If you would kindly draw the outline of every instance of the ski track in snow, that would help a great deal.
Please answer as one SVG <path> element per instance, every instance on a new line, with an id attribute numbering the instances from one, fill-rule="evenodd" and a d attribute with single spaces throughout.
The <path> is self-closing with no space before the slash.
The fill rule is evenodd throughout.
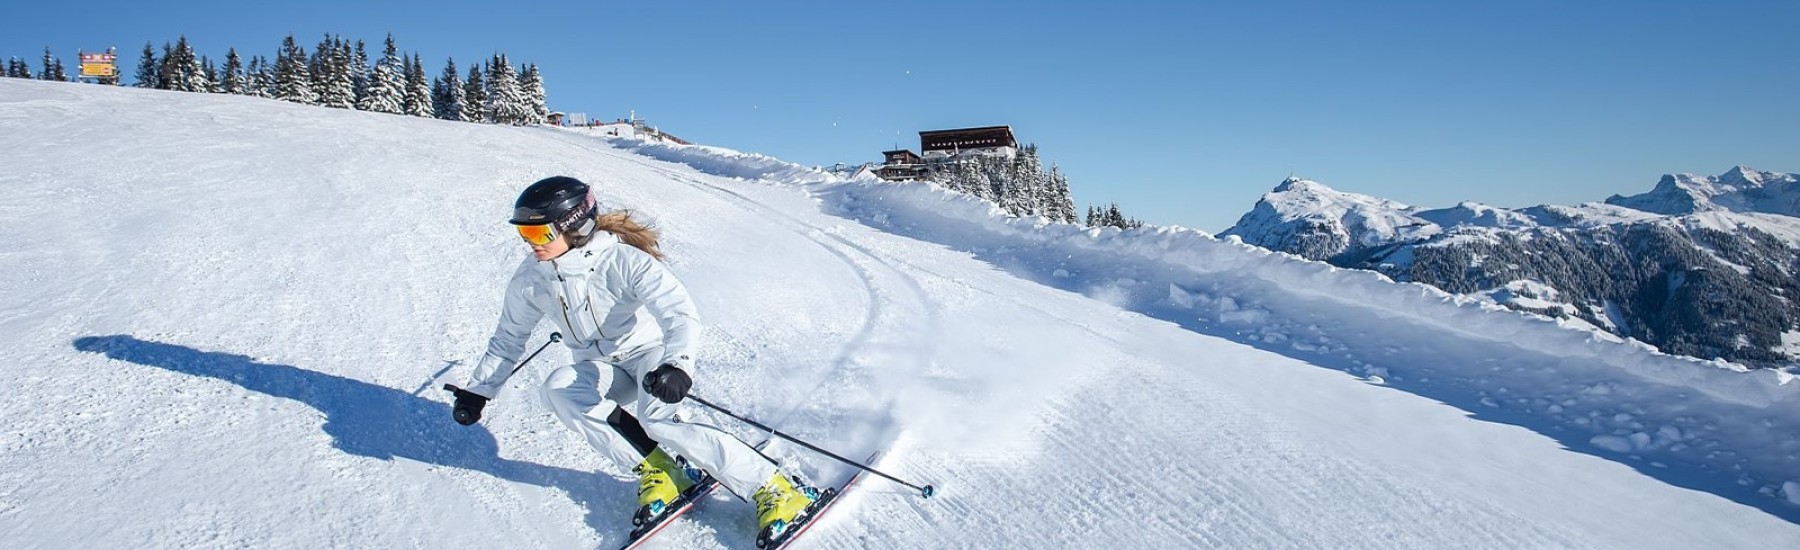
<path id="1" fill-rule="evenodd" d="M 793 234 L 818 246 L 855 272 L 867 296 L 867 314 L 861 326 L 830 361 L 801 376 L 794 373 L 791 365 L 783 375 L 815 382 L 799 385 L 805 392 L 788 392 L 774 402 L 795 404 L 784 411 L 749 414 L 774 427 L 794 424 L 831 426 L 831 430 L 788 431 L 792 435 L 815 442 L 833 432 L 863 434 L 859 439 L 830 447 L 843 456 L 861 456 L 891 444 L 894 422 L 884 410 L 891 397 L 878 395 L 863 370 L 875 364 L 888 371 L 923 372 L 925 360 L 915 352 L 926 347 L 939 326 L 937 311 L 917 281 L 876 252 L 833 233 L 833 229 L 813 225 L 729 188 L 610 149 L 596 149 L 591 142 L 574 145 L 642 166 L 662 176 L 710 194 L 750 212 L 772 219 Z M 836 475 L 819 476 L 818 482 L 828 484 L 848 475 L 848 468 L 804 456 L 805 451 L 790 451 L 791 462 L 814 465 L 801 471 L 838 470 Z M 834 409 L 832 398 L 846 398 L 846 402 L 876 404 L 861 411 Z M 771 449 L 768 454 L 782 456 L 782 443 Z"/>
<path id="2" fill-rule="evenodd" d="M 1222 548 L 1756 548 L 1800 546 L 1800 530 L 1777 499 L 1717 490 L 1715 477 L 1754 473 L 1754 492 L 1792 473 L 1791 413 L 1695 400 L 1698 390 L 1643 383 L 1610 367 L 1554 354 L 1559 342 L 1463 328 L 1471 318 L 1419 316 L 1358 303 L 1364 279 L 1329 272 L 1296 287 L 1288 263 L 1240 261 L 1253 252 L 1216 252 L 1209 270 L 1108 252 L 1171 245 L 1120 238 L 1087 251 L 1005 231 L 969 203 L 919 189 L 835 180 L 773 161 L 702 148 L 671 149 L 553 129 L 501 128 L 296 106 L 258 99 L 0 80 L 0 146 L 15 170 L 0 174 L 1 253 L 0 358 L 19 367 L 1 412 L 19 420 L 0 433 L 0 536 L 11 547 L 604 547 L 622 542 L 633 488 L 536 403 L 536 384 L 568 354 L 555 348 L 514 378 L 478 427 L 454 426 L 438 384 L 461 381 L 492 328 L 502 282 L 524 252 L 501 221 L 519 188 L 541 176 L 566 173 L 597 184 L 604 205 L 633 207 L 663 229 L 671 266 L 695 294 L 708 327 L 697 393 L 848 456 L 891 445 L 878 468 L 941 491 L 934 499 L 871 476 L 800 543 L 820 548 L 1173 547 Z M 750 548 L 753 509 L 721 491 L 650 544 L 656 548 Z M 772 453 L 819 483 L 842 478 L 849 469 L 787 444 Z M 53 152 L 75 143 L 108 148 L 128 169 L 62 165 Z M 73 233 L 47 232 L 27 219 L 58 207 L 96 225 Z M 696 409 L 695 416 L 756 441 L 756 430 Z M 1681 415 L 1676 402 L 1707 405 Z"/>

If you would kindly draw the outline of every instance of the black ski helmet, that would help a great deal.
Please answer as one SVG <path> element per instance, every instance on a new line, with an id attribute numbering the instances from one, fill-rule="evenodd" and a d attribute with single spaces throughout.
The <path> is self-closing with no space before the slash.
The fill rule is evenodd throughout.
<path id="1" fill-rule="evenodd" d="M 515 210 L 509 222 L 515 225 L 538 225 L 551 224 L 557 233 L 566 236 L 573 247 L 578 247 L 586 242 L 592 231 L 597 210 L 597 203 L 588 185 L 574 178 L 565 176 L 553 176 L 535 182 L 523 191 L 515 203 Z"/>

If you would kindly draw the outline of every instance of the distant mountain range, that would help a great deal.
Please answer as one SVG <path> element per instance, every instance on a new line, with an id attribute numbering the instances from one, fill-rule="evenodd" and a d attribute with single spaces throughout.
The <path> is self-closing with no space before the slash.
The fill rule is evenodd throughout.
<path id="1" fill-rule="evenodd" d="M 1669 353 L 1772 367 L 1800 360 L 1800 280 L 1800 182 L 1793 173 L 1762 172 L 1740 165 L 1719 176 L 1665 175 L 1652 191 L 1634 196 L 1613 196 L 1601 203 L 1508 209 L 1467 202 L 1449 208 L 1425 209 L 1375 197 L 1337 191 L 1317 182 L 1295 178 L 1286 179 L 1220 237 L 1235 236 L 1248 243 L 1340 266 L 1378 271 L 1394 279 L 1428 284 L 1451 292 L 1479 296 L 1514 309 L 1585 323 L 1594 329 L 1641 340 Z"/>

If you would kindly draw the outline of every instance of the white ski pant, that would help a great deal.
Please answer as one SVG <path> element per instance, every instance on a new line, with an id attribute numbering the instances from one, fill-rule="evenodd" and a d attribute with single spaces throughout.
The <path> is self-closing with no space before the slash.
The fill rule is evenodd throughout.
<path id="1" fill-rule="evenodd" d="M 657 367 L 663 351 L 657 345 L 622 360 L 617 366 L 595 361 L 584 361 L 555 369 L 547 378 L 543 387 L 545 398 L 554 414 L 624 472 L 628 473 L 643 460 L 644 456 L 605 420 L 615 407 L 622 407 L 640 422 L 646 434 L 668 453 L 681 456 L 709 473 L 735 494 L 747 498 L 776 474 L 777 466 L 754 449 L 734 436 L 713 426 L 684 422 L 676 418 L 676 412 L 686 405 L 665 403 L 641 390 L 641 380 L 651 370 Z"/>

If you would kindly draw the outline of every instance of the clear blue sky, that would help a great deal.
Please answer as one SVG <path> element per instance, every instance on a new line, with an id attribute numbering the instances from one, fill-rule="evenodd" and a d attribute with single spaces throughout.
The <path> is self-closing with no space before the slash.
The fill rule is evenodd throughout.
<path id="1" fill-rule="evenodd" d="M 199 52 L 221 62 L 228 47 L 272 57 L 283 36 L 292 33 L 310 50 L 327 31 L 378 45 L 392 31 L 403 51 L 420 53 L 437 75 L 448 56 L 464 67 L 498 50 L 543 68 L 552 109 L 616 118 L 630 111 L 683 138 L 813 164 L 872 161 L 893 145 L 917 149 L 918 130 L 1007 124 L 1070 175 L 1078 207 L 1111 201 L 1145 221 L 1221 231 L 1291 172 L 1337 188 L 1434 208 L 1471 200 L 1507 207 L 1584 202 L 1647 191 L 1664 172 L 1722 173 L 1735 165 L 1800 173 L 1800 1 L 1261 2 L 1226 7 L 1197 2 L 836 2 L 444 2 L 413 4 L 315 1 L 290 3 L 184 2 L 170 8 L 137 2 L 36 3 L 8 6 L 0 56 L 20 56 L 36 67 L 46 45 L 73 67 L 75 50 L 117 46 L 128 76 L 147 41 L 159 46 L 184 33 Z"/>

